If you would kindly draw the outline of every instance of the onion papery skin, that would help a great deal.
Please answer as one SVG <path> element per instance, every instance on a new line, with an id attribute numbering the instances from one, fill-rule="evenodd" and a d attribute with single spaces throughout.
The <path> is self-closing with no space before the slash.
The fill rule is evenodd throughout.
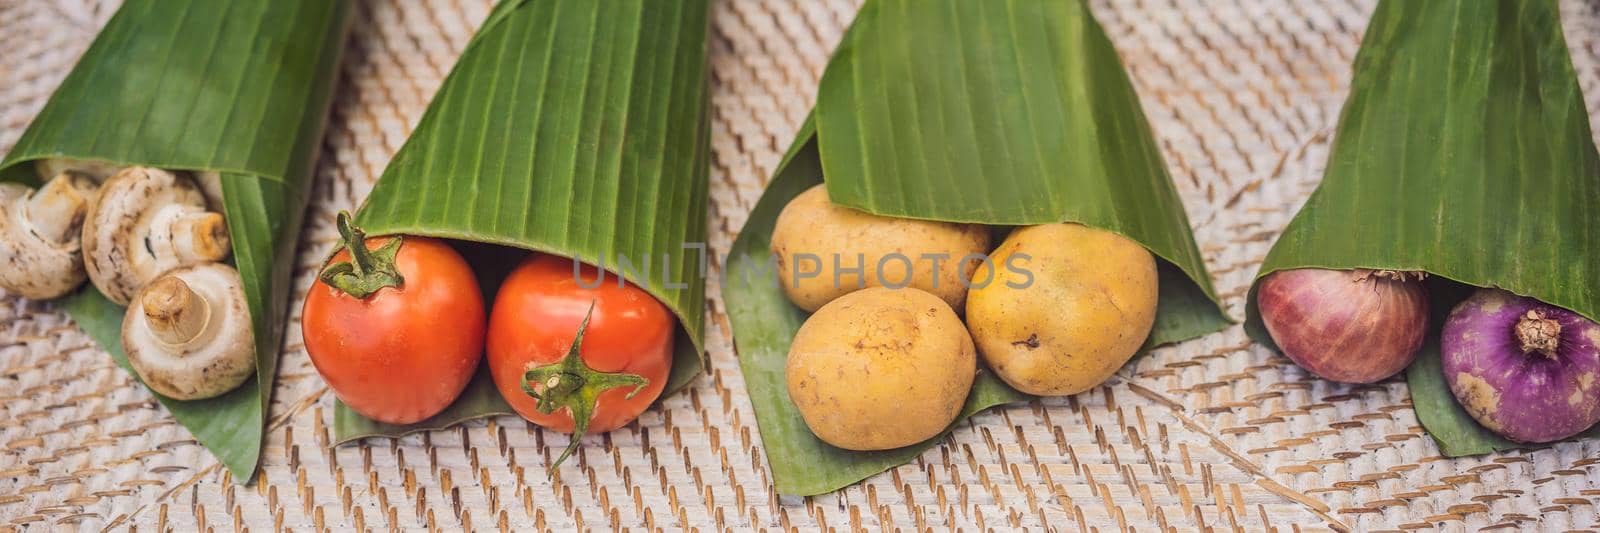
<path id="1" fill-rule="evenodd" d="M 1345 383 L 1373 383 L 1397 374 L 1409 365 L 1421 347 L 1428 328 L 1429 306 L 1428 291 L 1419 274 L 1366 270 L 1295 269 L 1271 273 L 1257 287 L 1257 305 L 1263 323 L 1281 352 L 1301 367 L 1322 378 Z"/>
<path id="2" fill-rule="evenodd" d="M 1497 289 L 1481 289 L 1455 307 L 1443 327 L 1441 342 L 1442 369 L 1453 394 L 1468 413 L 1484 427 L 1511 440 L 1526 443 L 1542 443 L 1560 440 L 1582 432 L 1600 420 L 1600 330 L 1600 326 L 1572 311 Z M 1531 312 L 1560 326 L 1553 353 L 1525 352 L 1517 327 Z"/>

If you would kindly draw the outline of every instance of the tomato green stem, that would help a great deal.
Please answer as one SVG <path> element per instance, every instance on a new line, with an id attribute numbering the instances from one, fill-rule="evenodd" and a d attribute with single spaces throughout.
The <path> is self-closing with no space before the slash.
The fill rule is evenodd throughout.
<path id="1" fill-rule="evenodd" d="M 319 279 L 334 288 L 359 299 L 365 298 L 385 287 L 401 288 L 405 280 L 395 266 L 395 258 L 402 244 L 403 237 L 395 236 L 376 250 L 369 250 L 365 244 L 366 233 L 353 225 L 349 211 L 342 211 L 337 215 L 336 225 L 342 237 L 341 244 L 350 253 L 351 261 L 331 264 L 320 273 Z"/>
<path id="2" fill-rule="evenodd" d="M 552 477 L 560 464 L 576 450 L 592 419 L 600 394 L 614 388 L 629 386 L 635 387 L 624 397 L 631 400 L 649 384 L 648 378 L 633 374 L 600 372 L 590 367 L 581 359 L 580 348 L 594 308 L 592 302 L 568 351 L 561 361 L 527 370 L 522 383 L 523 391 L 538 401 L 536 410 L 544 414 L 550 414 L 561 408 L 567 408 L 574 421 L 574 429 L 568 446 L 549 468 L 549 473 Z"/>

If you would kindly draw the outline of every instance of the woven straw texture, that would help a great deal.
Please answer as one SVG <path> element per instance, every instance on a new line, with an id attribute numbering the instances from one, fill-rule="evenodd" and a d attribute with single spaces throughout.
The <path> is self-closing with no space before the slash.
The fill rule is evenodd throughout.
<path id="1" fill-rule="evenodd" d="M 299 256 L 295 296 L 260 474 L 252 486 L 239 485 L 131 379 L 51 305 L 0 295 L 0 527 L 163 530 L 662 529 L 933 529 L 1187 530 L 1575 529 L 1600 527 L 1600 442 L 1565 443 L 1541 450 L 1453 460 L 1442 458 L 1417 424 L 1402 381 L 1350 387 L 1320 381 L 1248 340 L 1239 327 L 1153 353 L 1091 393 L 997 409 L 975 417 L 914 462 L 832 495 L 795 500 L 774 495 L 717 286 L 710 286 L 709 372 L 685 392 L 673 395 L 628 428 L 589 438 L 576 459 L 584 474 L 551 482 L 542 471 L 566 439 L 508 416 L 427 434 L 329 449 L 333 398 L 310 365 L 299 339 L 298 302 L 337 235 L 327 221 L 365 196 L 491 5 L 490 0 L 371 0 L 359 6 Z M 1373 3 L 1369 0 L 1098 0 L 1092 5 L 1128 65 L 1219 287 L 1233 316 L 1243 316 L 1243 295 L 1270 243 L 1317 183 L 1359 38 Z M 855 0 L 715 0 L 711 44 L 713 100 L 712 249 L 725 253 L 814 98 L 819 75 L 856 9 Z M 10 147 L 115 7 L 115 0 L 0 0 L 0 151 Z M 1591 110 L 1600 108 L 1600 4 L 1572 0 L 1563 17 Z"/>

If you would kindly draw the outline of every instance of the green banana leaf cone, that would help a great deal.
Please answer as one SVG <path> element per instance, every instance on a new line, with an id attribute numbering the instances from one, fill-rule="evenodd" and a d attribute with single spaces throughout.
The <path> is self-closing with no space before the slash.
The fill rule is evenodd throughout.
<path id="1" fill-rule="evenodd" d="M 833 202 L 878 215 L 1005 226 L 1074 222 L 1117 233 L 1141 243 L 1159 259 L 1159 306 L 1146 349 L 1219 331 L 1231 322 L 1218 303 L 1179 199 L 1129 79 L 1113 47 L 1083 2 L 970 2 L 958 0 L 869 0 L 862 8 L 824 72 L 815 107 L 732 247 L 723 288 L 740 361 L 778 493 L 805 496 L 834 491 L 913 459 L 944 437 L 891 451 L 859 452 L 832 447 L 813 435 L 787 395 L 784 373 L 789 344 L 808 315 L 789 301 L 776 283 L 740 279 L 739 272 L 758 271 L 769 259 L 774 220 L 790 199 L 824 181 Z M 981 370 L 957 423 L 989 407 L 1030 398 Z"/>
<path id="2" fill-rule="evenodd" d="M 213 171 L 220 174 L 222 204 L 232 242 L 231 260 L 241 275 L 255 335 L 256 374 L 242 386 L 214 399 L 183 401 L 155 396 L 238 480 L 248 482 L 256 471 L 284 326 L 293 258 L 351 13 L 351 3 L 340 0 L 256 0 L 216 4 L 200 0 L 129 0 L 117 11 L 4 160 L 0 160 L 0 180 L 37 186 L 36 160 L 60 158 L 188 171 Z M 121 348 L 120 335 L 124 310 L 88 285 L 58 302 L 84 331 L 131 372 Z"/>
<path id="3" fill-rule="evenodd" d="M 1423 271 L 1432 274 L 1434 331 L 1406 375 L 1417 417 L 1446 456 L 1474 455 L 1523 446 L 1501 438 L 1477 424 L 1456 402 L 1442 374 L 1438 330 L 1451 309 L 1474 287 L 1495 287 L 1575 311 L 1592 320 L 1600 317 L 1600 159 L 1591 136 L 1589 117 L 1563 34 L 1556 0 L 1512 2 L 1419 2 L 1387 0 L 1379 5 L 1363 40 L 1322 183 L 1283 232 L 1264 261 L 1256 281 L 1276 271 L 1303 268 Z M 1245 328 L 1253 339 L 1276 350 L 1259 317 L 1252 287 Z"/>
<path id="4" fill-rule="evenodd" d="M 497 5 L 465 49 L 405 145 L 397 153 L 356 215 L 356 223 L 371 235 L 420 235 L 453 240 L 477 271 L 488 308 L 499 282 L 527 251 L 559 255 L 615 270 L 621 257 L 637 263 L 647 257 L 654 266 L 643 273 L 623 272 L 628 281 L 648 291 L 673 311 L 682 327 L 664 397 L 688 385 L 702 370 L 704 345 L 704 286 L 699 245 L 706 243 L 709 158 L 709 100 L 706 53 L 710 5 L 704 0 L 675 1 L 504 0 Z M 515 414 L 495 386 L 484 363 L 463 394 L 443 412 L 420 423 L 401 426 L 369 420 L 340 403 L 336 408 L 334 431 L 338 443 L 376 436 L 396 437 L 490 416 Z"/>

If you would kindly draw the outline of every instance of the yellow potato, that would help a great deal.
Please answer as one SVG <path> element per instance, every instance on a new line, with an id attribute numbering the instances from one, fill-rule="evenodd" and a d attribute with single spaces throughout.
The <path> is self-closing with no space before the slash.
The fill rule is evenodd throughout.
<path id="1" fill-rule="evenodd" d="M 1147 338 L 1153 325 L 1158 298 L 1156 261 L 1150 252 L 1138 243 L 1120 235 L 1075 224 L 1050 224 L 1017 229 L 992 253 L 994 278 L 985 284 L 988 267 L 974 274 L 967 304 L 966 321 L 981 355 L 998 376 L 1018 390 L 1037 395 L 1067 395 L 1081 392 L 1102 383 L 1133 356 Z"/>
<path id="2" fill-rule="evenodd" d="M 967 291 L 966 279 L 971 277 L 990 247 L 989 229 L 981 225 L 948 223 L 877 216 L 831 203 L 824 185 L 818 185 L 791 200 L 777 217 L 770 249 L 776 255 L 779 280 L 791 302 L 808 311 L 815 311 L 836 298 L 867 287 L 913 287 L 936 295 L 957 311 L 963 309 Z"/>
<path id="3" fill-rule="evenodd" d="M 792 341 L 786 365 L 786 379 L 789 396 L 814 434 L 834 446 L 854 450 L 883 450 L 907 446 L 936 436 L 953 422 L 962 408 L 975 378 L 977 358 L 972 340 L 953 310 L 938 297 L 917 289 L 870 288 L 845 295 L 825 305 L 804 323 Z"/>

